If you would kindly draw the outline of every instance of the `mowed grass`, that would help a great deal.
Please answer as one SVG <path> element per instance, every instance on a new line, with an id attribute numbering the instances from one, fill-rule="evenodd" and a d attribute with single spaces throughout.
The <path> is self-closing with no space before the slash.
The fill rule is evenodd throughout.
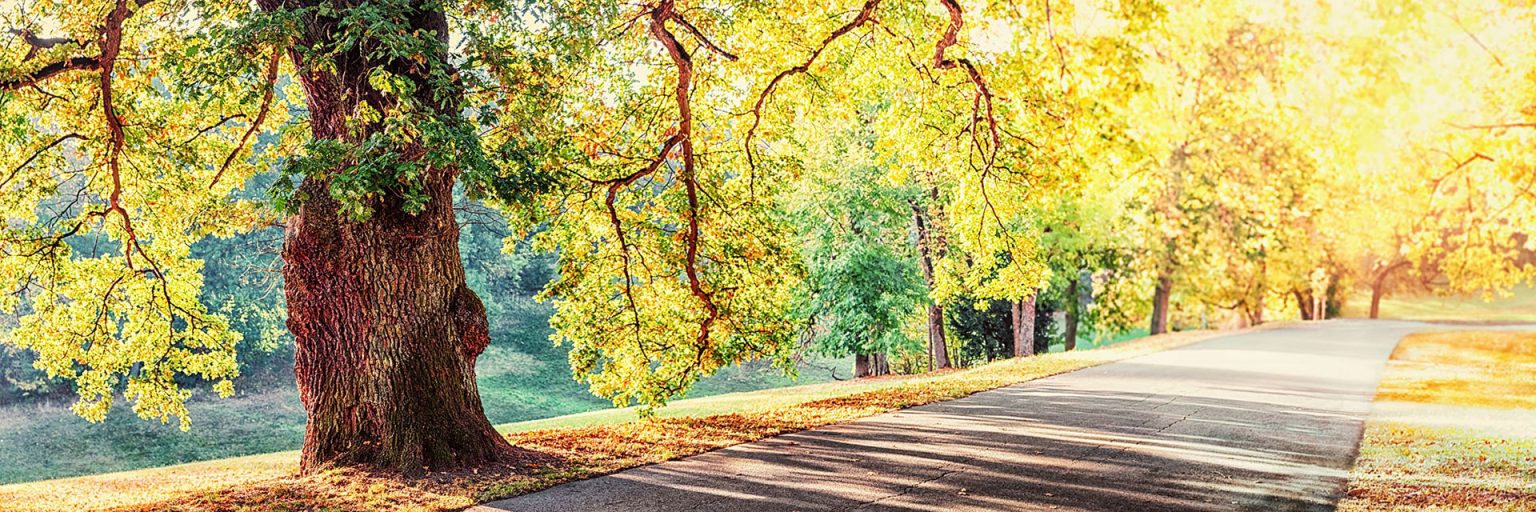
<path id="1" fill-rule="evenodd" d="M 1536 287 L 1520 287 L 1511 291 L 1510 295 L 1485 297 L 1480 295 L 1452 296 L 1416 295 L 1391 295 L 1384 297 L 1381 303 L 1380 318 L 1406 320 L 1501 323 L 1517 322 L 1522 323 L 1536 323 Z M 1368 293 L 1346 304 L 1342 315 L 1351 318 L 1367 318 L 1369 314 L 1369 297 Z"/>
<path id="2" fill-rule="evenodd" d="M 527 456 L 517 466 L 478 473 L 440 474 L 404 481 L 348 470 L 336 470 L 305 477 L 296 476 L 297 452 L 286 452 L 137 471 L 0 486 L 0 504 L 22 511 L 83 510 L 157 511 L 162 510 L 450 510 L 637 466 L 661 462 L 783 433 L 862 418 L 902 408 L 962 397 L 973 393 L 1197 342 L 1217 334 L 1203 331 L 1156 336 L 1105 348 L 1002 361 L 970 370 L 784 388 L 679 401 L 663 410 L 657 419 L 637 420 L 632 412 L 608 411 L 499 426 Z"/>
<path id="3" fill-rule="evenodd" d="M 1344 511 L 1536 511 L 1536 334 L 1511 332 L 1443 332 L 1407 336 L 1395 351 L 1383 377 L 1351 479 L 1349 495 L 1339 507 Z"/>
<path id="4" fill-rule="evenodd" d="M 189 404 L 194 427 L 182 433 L 173 420 L 170 424 L 138 419 L 126 404 L 118 404 L 101 424 L 88 423 L 70 411 L 67 403 L 0 406 L 0 485 L 132 470 L 294 450 L 302 445 L 305 417 L 296 389 L 290 384 L 264 390 L 238 385 L 239 396 L 229 399 L 200 397 Z M 563 349 L 548 345 L 547 313 L 542 309 L 519 311 L 522 328 L 511 329 L 482 355 L 477 365 L 478 385 L 484 407 L 492 423 L 503 424 L 597 410 L 607 411 L 599 421 L 634 418 L 633 412 L 612 412 L 612 402 L 593 396 L 585 385 L 572 379 Z M 729 368 L 699 383 L 691 393 L 692 397 L 824 382 L 851 376 L 852 359 L 811 358 L 794 379 L 765 363 Z M 576 424 L 589 424 L 591 419 L 578 417 Z M 519 351 L 518 346 L 539 350 L 535 353 Z M 0 511 L 8 506 L 0 501 Z"/>

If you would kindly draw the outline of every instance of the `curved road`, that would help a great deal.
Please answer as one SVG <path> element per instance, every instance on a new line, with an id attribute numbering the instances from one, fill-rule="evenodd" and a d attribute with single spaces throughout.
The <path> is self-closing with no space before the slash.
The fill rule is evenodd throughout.
<path id="1" fill-rule="evenodd" d="M 1153 511 L 1158 510 L 1331 510 L 1341 496 L 1383 364 L 1402 335 L 1436 327 L 1404 322 L 1330 321 L 1231 335 L 1177 349 L 853 422 L 766 439 L 676 461 L 639 468 L 484 505 L 476 511 L 706 511 L 900 510 L 904 511 L 1089 510 Z"/>

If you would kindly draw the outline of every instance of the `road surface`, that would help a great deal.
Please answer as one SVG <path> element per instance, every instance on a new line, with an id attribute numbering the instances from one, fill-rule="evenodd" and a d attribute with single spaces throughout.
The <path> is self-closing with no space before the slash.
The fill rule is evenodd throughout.
<path id="1" fill-rule="evenodd" d="M 1330 510 L 1342 495 L 1382 366 L 1402 335 L 1434 327 L 1406 322 L 1328 321 L 1244 333 L 940 403 L 745 444 L 681 460 L 633 469 L 484 505 L 476 511 L 734 511 L 891 510 L 908 511 L 1089 510 L 1099 511 L 1212 510 L 1295 511 Z"/>

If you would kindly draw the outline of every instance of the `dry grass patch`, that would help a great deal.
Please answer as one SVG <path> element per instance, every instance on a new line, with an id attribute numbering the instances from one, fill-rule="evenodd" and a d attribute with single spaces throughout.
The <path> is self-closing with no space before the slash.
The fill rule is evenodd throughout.
<path id="1" fill-rule="evenodd" d="M 121 511 L 275 511 L 452 510 L 638 466 L 662 462 L 785 433 L 854 420 L 917 405 L 953 399 L 987 390 L 1185 345 L 1213 337 L 1216 333 L 1205 331 L 1156 336 L 1101 349 L 1003 361 L 968 370 L 886 379 L 882 387 L 760 411 L 631 421 L 625 423 L 521 432 L 506 436 L 529 456 L 515 465 L 478 471 L 431 475 L 421 479 L 404 481 L 353 470 L 337 470 L 307 477 L 285 476 L 255 480 L 239 478 L 240 472 L 212 466 L 226 461 L 210 461 L 208 477 L 196 478 L 196 484 L 170 482 L 157 493 L 154 486 L 135 486 L 135 492 L 123 495 L 101 487 L 82 495 L 88 484 L 76 484 L 66 492 L 49 491 L 60 482 L 46 482 L 0 487 L 0 504 L 19 504 L 22 511 L 103 509 Z M 117 481 L 130 481 L 142 472 L 128 472 L 112 477 Z M 269 464 L 286 458 L 258 456 Z"/>
<path id="2" fill-rule="evenodd" d="M 1352 476 L 1349 497 L 1339 506 L 1342 511 L 1390 510 L 1399 511 L 1536 511 L 1536 334 L 1507 332 L 1449 332 L 1418 334 L 1406 337 L 1396 350 L 1379 386 L 1377 399 Z"/>

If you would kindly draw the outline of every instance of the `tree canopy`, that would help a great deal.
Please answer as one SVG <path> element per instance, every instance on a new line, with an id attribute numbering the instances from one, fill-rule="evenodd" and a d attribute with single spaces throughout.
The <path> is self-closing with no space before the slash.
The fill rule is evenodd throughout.
<path id="1" fill-rule="evenodd" d="M 1032 301 L 1046 290 L 1096 332 L 1111 334 L 1170 311 L 1177 326 L 1228 315 L 1245 324 L 1294 313 L 1319 290 L 1339 301 L 1352 289 L 1404 287 L 1497 294 L 1536 277 L 1536 171 L 1536 8 L 1512 2 L 1428 0 L 1387 3 L 1105 0 L 652 1 L 342 0 L 299 2 L 212 0 L 22 0 L 0 11 L 0 298 L 0 341 L 35 352 L 37 368 L 74 384 L 79 415 L 98 421 L 119 397 L 143 417 L 189 424 L 184 403 L 200 381 L 231 394 L 243 346 L 228 308 L 203 302 L 207 254 L 192 250 L 199 239 L 244 236 L 291 221 L 305 204 L 334 204 L 338 223 L 390 222 L 452 207 L 457 186 L 461 208 L 489 206 L 507 218 L 506 250 L 557 254 L 557 275 L 540 296 L 555 305 L 553 342 L 569 344 L 572 374 L 618 405 L 660 406 L 721 367 L 764 358 L 789 371 L 807 336 L 829 353 L 899 352 L 911 347 L 924 305 Z M 422 24 L 425 11 L 446 12 L 441 25 Z M 318 109 L 321 94 L 349 100 Z"/>

